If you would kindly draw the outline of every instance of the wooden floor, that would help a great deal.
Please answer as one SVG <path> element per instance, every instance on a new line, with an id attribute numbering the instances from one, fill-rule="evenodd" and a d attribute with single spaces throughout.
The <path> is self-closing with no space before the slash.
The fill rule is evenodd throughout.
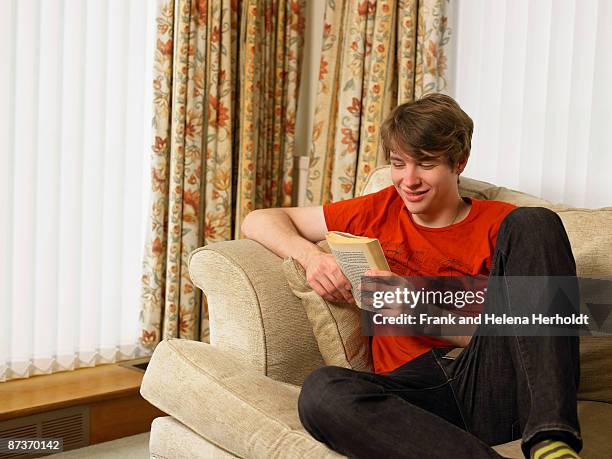
<path id="1" fill-rule="evenodd" d="M 90 443 L 92 444 L 148 431 L 153 418 L 166 415 L 151 405 L 140 396 L 139 389 L 144 373 L 139 371 L 114 364 L 108 364 L 95 367 L 10 381 L 0 384 L 0 421 L 12 419 L 76 405 L 90 405 Z"/>

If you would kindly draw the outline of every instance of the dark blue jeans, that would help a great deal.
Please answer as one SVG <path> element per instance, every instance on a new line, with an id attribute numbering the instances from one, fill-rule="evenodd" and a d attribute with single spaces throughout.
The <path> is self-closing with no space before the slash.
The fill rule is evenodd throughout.
<path id="1" fill-rule="evenodd" d="M 370 458 L 471 458 L 500 457 L 490 446 L 522 438 L 522 450 L 527 458 L 532 445 L 544 439 L 561 439 L 578 451 L 582 448 L 576 401 L 579 378 L 579 342 L 577 336 L 475 336 L 455 360 L 444 358 L 449 349 L 434 349 L 387 374 L 381 375 L 330 366 L 317 369 L 306 378 L 298 402 L 300 420 L 313 437 L 348 457 Z M 556 213 L 542 208 L 516 208 L 501 223 L 493 259 L 491 276 L 576 276 L 575 263 L 564 227 Z M 537 301 L 537 292 L 523 291 L 514 300 L 524 305 Z M 502 293 L 488 291 L 485 309 L 490 302 L 508 306 L 505 298 L 489 298 Z"/>

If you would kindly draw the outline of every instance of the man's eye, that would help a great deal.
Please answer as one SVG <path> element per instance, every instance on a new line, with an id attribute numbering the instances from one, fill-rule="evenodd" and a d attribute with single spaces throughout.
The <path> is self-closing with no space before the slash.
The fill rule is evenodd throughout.
<path id="1" fill-rule="evenodd" d="M 435 167 L 437 165 L 433 164 L 427 163 L 422 163 L 418 165 L 425 169 L 431 169 Z"/>
<path id="2" fill-rule="evenodd" d="M 393 167 L 401 167 L 405 164 L 397 162 L 393 162 L 391 163 Z"/>

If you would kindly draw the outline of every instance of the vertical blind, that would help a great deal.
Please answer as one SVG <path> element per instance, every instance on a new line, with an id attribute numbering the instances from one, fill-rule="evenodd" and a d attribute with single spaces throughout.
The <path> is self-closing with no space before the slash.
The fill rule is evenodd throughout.
<path id="1" fill-rule="evenodd" d="M 137 345 L 141 263 L 148 196 L 152 66 L 155 37 L 155 0 L 0 0 L 0 62 L 0 267 L 0 381 L 94 365 L 138 356 L 142 352 Z"/>
<path id="2" fill-rule="evenodd" d="M 548 200 L 584 207 L 612 206 L 612 188 L 609 176 L 612 172 L 612 85 L 612 2 L 605 0 L 460 0 L 455 6 L 453 37 L 455 52 L 453 57 L 450 94 L 455 97 L 475 122 L 472 156 L 465 175 L 541 196 Z"/>

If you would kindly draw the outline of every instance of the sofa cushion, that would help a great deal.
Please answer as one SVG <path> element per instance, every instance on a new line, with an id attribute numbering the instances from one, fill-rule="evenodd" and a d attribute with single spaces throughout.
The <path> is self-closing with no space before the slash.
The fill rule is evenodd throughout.
<path id="1" fill-rule="evenodd" d="M 487 190 L 487 199 L 511 203 L 519 207 L 552 207 L 553 203 L 538 197 L 525 193 L 503 187 L 495 187 L 497 188 Z"/>
<path id="2" fill-rule="evenodd" d="M 250 368 L 228 352 L 206 343 L 177 339 L 163 340 L 156 348 L 142 382 L 141 391 L 143 397 L 212 443 L 221 447 L 235 456 L 248 458 L 291 457 L 331 458 L 339 456 L 316 440 L 302 427 L 297 410 L 299 387 L 271 379 Z"/>
<path id="3" fill-rule="evenodd" d="M 578 415 L 581 428 L 581 434 L 583 438 L 583 448 L 579 456 L 584 459 L 595 459 L 609 457 L 612 449 L 612 438 L 609 434 L 610 429 L 609 425 L 612 418 L 612 405 L 607 403 L 584 401 L 578 402 Z M 493 448 L 505 458 L 516 459 L 520 459 L 524 457 L 520 447 L 520 440 L 516 440 Z"/>
<path id="4" fill-rule="evenodd" d="M 304 269 L 297 261 L 290 257 L 283 262 L 283 271 L 291 289 L 301 300 L 313 330 L 321 354 L 326 365 L 333 365 L 363 371 L 372 371 L 372 363 L 368 336 L 361 336 L 360 317 L 359 309 L 354 305 L 343 303 L 336 303 L 327 301 L 317 294 L 308 283 Z M 326 241 L 319 244 L 325 251 L 330 252 Z"/>
<path id="5" fill-rule="evenodd" d="M 568 208 L 555 210 L 562 220 L 570 241 L 577 267 L 577 274 L 581 277 L 604 278 L 612 278 L 612 208 L 597 209 L 576 209 Z M 588 337 L 584 336 L 580 338 L 581 356 L 581 376 L 579 398 L 585 400 L 596 400 L 612 403 L 612 336 L 598 336 Z"/>
<path id="6" fill-rule="evenodd" d="M 597 209 L 559 208 L 552 208 L 560 217 L 568 234 L 577 266 L 577 275 L 583 277 L 612 277 L 612 207 Z"/>
<path id="7" fill-rule="evenodd" d="M 233 459 L 238 458 L 224 449 L 213 444 L 170 416 L 157 418 L 152 422 L 151 429 L 149 447 L 150 459 L 164 459 L 168 458 L 177 459 Z"/>
<path id="8" fill-rule="evenodd" d="M 367 178 L 362 190 L 361 191 L 361 195 L 365 195 L 373 193 L 381 190 L 391 185 L 392 183 L 389 170 L 391 166 L 385 165 L 379 166 L 370 173 Z"/>

